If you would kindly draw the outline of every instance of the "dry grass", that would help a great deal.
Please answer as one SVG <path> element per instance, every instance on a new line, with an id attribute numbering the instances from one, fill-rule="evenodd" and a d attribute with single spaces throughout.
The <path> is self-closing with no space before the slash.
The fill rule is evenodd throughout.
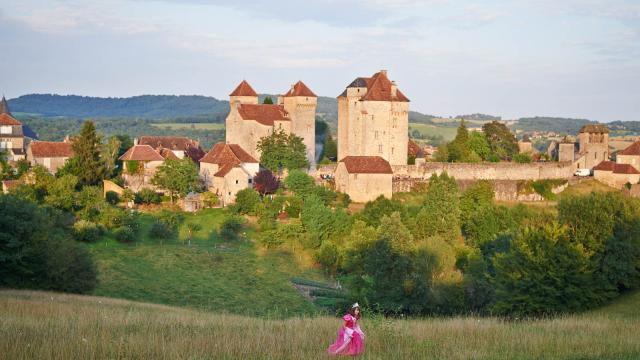
<path id="1" fill-rule="evenodd" d="M 333 339 L 340 324 L 338 319 L 329 317 L 277 320 L 220 314 L 96 297 L 86 297 L 39 292 L 0 290 L 0 358 L 13 359 L 51 358 L 56 359 L 124 358 L 131 359 L 326 359 L 325 348 Z M 638 318 L 626 318 L 616 313 L 594 313 L 587 315 L 535 321 L 505 322 L 497 319 L 461 318 L 414 320 L 392 320 L 365 316 L 361 324 L 367 335 L 366 359 L 636 359 L 640 357 L 640 343 L 637 338 Z M 246 306 L 251 306 L 251 299 L 246 299 Z"/>

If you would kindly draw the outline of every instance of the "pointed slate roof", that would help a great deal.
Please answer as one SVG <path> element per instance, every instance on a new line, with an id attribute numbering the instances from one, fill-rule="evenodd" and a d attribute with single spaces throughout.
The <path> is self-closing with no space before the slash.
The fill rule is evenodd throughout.
<path id="1" fill-rule="evenodd" d="M 4 95 L 3 95 L 1 100 L 0 101 L 0 114 L 7 114 L 11 115 L 8 104 L 6 100 Z"/>
<path id="2" fill-rule="evenodd" d="M 298 81 L 297 83 L 293 85 L 289 91 L 282 96 L 286 97 L 293 97 L 297 96 L 308 97 L 317 97 L 302 81 Z"/>
<path id="3" fill-rule="evenodd" d="M 239 113 L 243 120 L 254 120 L 261 124 L 269 126 L 273 126 L 275 121 L 290 121 L 289 116 L 283 105 L 261 104 L 240 104 L 238 108 Z"/>
<path id="4" fill-rule="evenodd" d="M 258 95 L 246 80 L 243 80 L 235 89 L 229 96 L 258 96 Z"/>

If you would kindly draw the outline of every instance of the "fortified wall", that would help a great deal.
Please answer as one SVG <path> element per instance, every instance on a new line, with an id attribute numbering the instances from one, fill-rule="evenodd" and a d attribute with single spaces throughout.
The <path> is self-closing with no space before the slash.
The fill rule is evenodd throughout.
<path id="1" fill-rule="evenodd" d="M 402 177 L 421 180 L 428 180 L 434 173 L 439 175 L 444 172 L 458 180 L 527 180 L 556 179 L 568 179 L 572 177 L 574 170 L 571 162 L 554 162 L 522 164 L 516 163 L 451 163 L 428 162 L 418 165 L 404 165 L 392 166 L 394 177 L 402 178 Z"/>

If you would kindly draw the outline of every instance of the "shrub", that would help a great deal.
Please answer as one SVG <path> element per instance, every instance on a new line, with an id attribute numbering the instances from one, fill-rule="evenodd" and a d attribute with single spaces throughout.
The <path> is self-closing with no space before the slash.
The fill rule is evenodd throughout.
<path id="1" fill-rule="evenodd" d="M 257 173 L 253 180 L 254 187 L 256 191 L 263 195 L 268 194 L 272 194 L 278 189 L 280 185 L 279 181 L 270 170 L 264 169 Z"/>
<path id="2" fill-rule="evenodd" d="M 317 252 L 315 257 L 319 264 L 328 269 L 334 270 L 337 266 L 338 258 L 338 250 L 335 244 L 328 242 L 324 242 L 320 247 Z"/>
<path id="3" fill-rule="evenodd" d="M 251 188 L 247 188 L 239 191 L 236 195 L 236 205 L 235 210 L 242 214 L 255 214 L 255 210 L 256 206 L 260 201 L 260 195 L 256 191 Z"/>
<path id="4" fill-rule="evenodd" d="M 74 224 L 74 236 L 76 240 L 84 242 L 91 243 L 95 242 L 99 240 L 103 233 L 102 227 L 92 222 L 84 220 L 80 220 Z"/>
<path id="5" fill-rule="evenodd" d="M 155 191 L 151 189 L 147 188 L 145 188 L 136 194 L 136 197 L 135 202 L 149 205 L 150 204 L 158 204 L 161 202 L 161 198 L 159 194 Z"/>
<path id="6" fill-rule="evenodd" d="M 180 213 L 164 209 L 157 214 L 158 221 L 163 224 L 172 231 L 177 231 L 179 224 L 184 220 L 184 216 Z"/>
<path id="7" fill-rule="evenodd" d="M 123 226 L 116 228 L 113 232 L 115 238 L 118 242 L 125 243 L 130 243 L 134 241 L 135 241 L 135 234 L 134 230 L 127 226 Z"/>
<path id="8" fill-rule="evenodd" d="M 105 197 L 106 201 L 110 204 L 115 205 L 119 203 L 120 199 L 119 194 L 113 191 L 107 191 Z"/>
<path id="9" fill-rule="evenodd" d="M 315 182 L 313 178 L 301 170 L 291 170 L 288 175 L 285 179 L 285 184 L 289 190 L 295 193 L 295 194 L 304 198 L 305 197 L 312 194 L 315 187 Z"/>
<path id="10" fill-rule="evenodd" d="M 527 153 L 518 153 L 513 156 L 513 161 L 517 163 L 531 163 L 532 161 L 532 159 L 531 154 Z"/>
<path id="11" fill-rule="evenodd" d="M 271 230 L 261 231 L 257 237 L 258 242 L 263 246 L 267 248 L 275 248 L 283 243 L 282 239 L 278 235 L 277 230 Z"/>
<path id="12" fill-rule="evenodd" d="M 230 241 L 238 239 L 238 235 L 242 228 L 245 222 L 244 218 L 237 216 L 227 216 L 221 224 L 219 233 L 220 237 L 226 241 Z"/>
<path id="13" fill-rule="evenodd" d="M 303 202 L 301 198 L 296 196 L 286 197 L 285 207 L 285 211 L 290 218 L 298 218 L 300 214 Z"/>
<path id="14" fill-rule="evenodd" d="M 153 223 L 149 231 L 149 235 L 153 238 L 164 239 L 168 239 L 174 236 L 175 232 L 172 228 L 168 227 L 165 223 L 159 221 L 154 223 Z"/>

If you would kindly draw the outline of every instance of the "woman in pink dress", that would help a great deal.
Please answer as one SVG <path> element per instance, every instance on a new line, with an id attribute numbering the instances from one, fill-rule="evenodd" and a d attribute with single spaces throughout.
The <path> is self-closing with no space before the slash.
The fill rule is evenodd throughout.
<path id="1" fill-rule="evenodd" d="M 328 353 L 332 355 L 343 355 L 356 356 L 362 354 L 364 351 L 364 340 L 365 336 L 357 323 L 360 318 L 360 309 L 358 303 L 352 304 L 352 306 L 348 314 L 344 315 L 343 319 L 345 322 L 344 326 L 340 329 L 337 337 L 334 343 L 329 346 Z"/>

